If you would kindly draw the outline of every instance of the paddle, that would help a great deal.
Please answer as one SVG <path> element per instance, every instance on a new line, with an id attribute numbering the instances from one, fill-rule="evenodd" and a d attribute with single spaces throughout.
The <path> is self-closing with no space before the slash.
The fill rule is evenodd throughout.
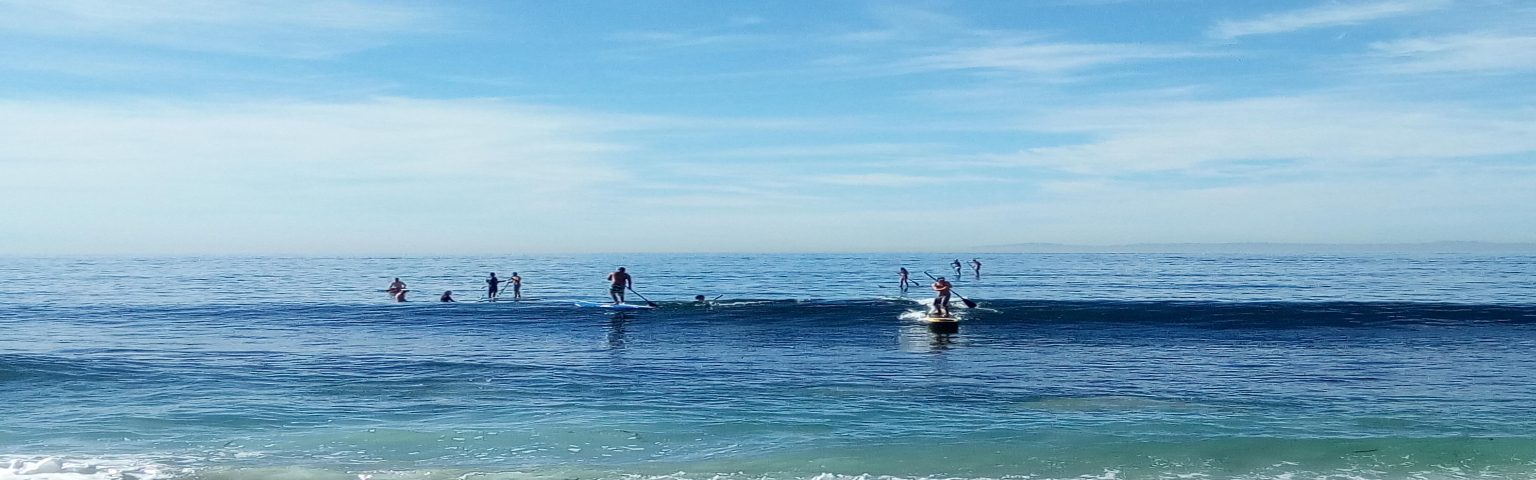
<path id="1" fill-rule="evenodd" d="M 633 289 L 632 287 L 628 287 L 629 291 L 630 291 L 646 301 L 647 305 L 651 307 L 658 307 L 659 305 L 655 303 L 650 301 L 645 297 L 641 294 Z"/>
<path id="2" fill-rule="evenodd" d="M 952 285 L 950 291 L 960 298 L 964 304 L 968 308 L 977 308 L 977 303 L 969 299 L 955 291 Z M 923 272 L 931 279 L 936 281 L 938 280 L 926 271 Z"/>

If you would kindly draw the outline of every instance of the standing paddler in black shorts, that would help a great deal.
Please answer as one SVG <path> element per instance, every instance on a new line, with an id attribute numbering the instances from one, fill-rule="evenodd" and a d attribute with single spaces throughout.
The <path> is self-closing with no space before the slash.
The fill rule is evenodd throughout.
<path id="1" fill-rule="evenodd" d="M 949 307 L 952 291 L 952 285 L 943 277 L 938 277 L 932 285 L 932 289 L 936 291 L 936 297 L 933 302 L 935 316 L 942 317 L 950 317 Z"/>
<path id="2" fill-rule="evenodd" d="M 488 295 L 489 301 L 495 301 L 499 292 L 500 281 L 493 272 L 492 272 L 486 282 L 488 285 Z"/>
<path id="3" fill-rule="evenodd" d="M 632 287 L 632 277 L 626 271 L 624 267 L 620 267 L 614 272 L 609 274 L 607 278 L 611 283 L 610 294 L 615 304 L 623 304 L 625 300 L 625 290 Z"/>

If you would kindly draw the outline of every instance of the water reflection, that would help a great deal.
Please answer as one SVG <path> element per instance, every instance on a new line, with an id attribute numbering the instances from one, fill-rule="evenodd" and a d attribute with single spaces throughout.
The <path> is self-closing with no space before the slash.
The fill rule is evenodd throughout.
<path id="1" fill-rule="evenodd" d="M 614 349 L 622 349 L 626 347 L 626 329 L 628 321 L 633 317 L 623 312 L 617 312 L 612 315 L 608 323 L 607 332 L 607 343 L 609 348 Z"/>

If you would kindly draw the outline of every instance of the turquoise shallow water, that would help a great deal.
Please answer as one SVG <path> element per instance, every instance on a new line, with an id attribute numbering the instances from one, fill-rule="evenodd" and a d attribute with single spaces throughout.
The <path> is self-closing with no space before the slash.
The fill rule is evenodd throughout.
<path id="1" fill-rule="evenodd" d="M 954 335 L 933 334 L 920 321 L 924 298 L 901 296 L 894 283 L 896 266 L 941 274 L 953 255 L 697 255 L 343 258 L 257 257 L 0 257 L 7 298 L 0 313 L 0 468 L 0 478 L 411 478 L 607 479 L 1380 478 L 1536 478 L 1536 334 L 1536 256 L 1422 256 L 1042 255 L 983 256 L 983 276 L 963 275 L 956 289 L 980 304 L 974 310 L 955 304 L 961 327 Z M 572 305 L 604 298 L 603 275 L 619 264 L 636 273 L 636 288 L 661 307 L 622 315 Z M 526 277 L 532 302 L 475 302 L 485 273 Z M 399 276 L 419 295 L 399 305 L 379 291 Z M 465 302 L 444 305 L 431 300 L 450 288 Z M 713 305 L 692 304 L 694 295 L 723 296 Z"/>

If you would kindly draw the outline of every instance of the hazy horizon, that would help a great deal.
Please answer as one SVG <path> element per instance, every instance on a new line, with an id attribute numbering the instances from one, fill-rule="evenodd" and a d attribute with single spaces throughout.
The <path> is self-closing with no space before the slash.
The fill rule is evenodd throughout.
<path id="1" fill-rule="evenodd" d="M 1352 244 L 1346 243 L 1283 243 L 1269 242 L 1086 244 L 1071 244 L 1040 242 L 972 246 L 948 250 L 910 251 L 822 251 L 808 252 L 786 251 L 614 251 L 600 252 L 586 251 L 466 252 L 452 253 L 419 251 L 339 252 L 257 252 L 195 253 L 155 252 L 83 253 L 0 253 L 0 257 L 235 257 L 434 257 L 516 256 L 531 257 L 543 256 L 646 255 L 806 255 L 831 254 L 902 254 L 925 255 L 964 255 L 967 261 L 974 255 L 994 253 L 1171 253 L 1210 253 L 1267 254 L 1312 253 L 1321 254 L 1340 253 L 1483 253 L 1536 254 L 1536 243 L 1457 241 Z"/>
<path id="2" fill-rule="evenodd" d="M 1264 242 L 1202 243 L 1149 243 L 1094 245 L 1044 243 L 1025 243 L 981 246 L 975 247 L 971 251 L 995 253 L 1536 253 L 1536 243 L 1512 243 L 1461 241 L 1439 241 L 1416 243 L 1286 243 Z"/>

